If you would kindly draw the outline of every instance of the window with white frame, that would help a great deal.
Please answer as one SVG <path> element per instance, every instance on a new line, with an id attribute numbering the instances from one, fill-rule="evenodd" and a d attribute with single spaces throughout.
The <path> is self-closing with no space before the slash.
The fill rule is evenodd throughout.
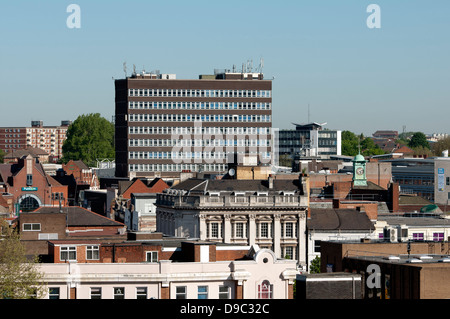
<path id="1" fill-rule="evenodd" d="M 319 253 L 321 252 L 321 240 L 315 240 L 314 243 L 314 252 Z"/>
<path id="2" fill-rule="evenodd" d="M 186 286 L 177 286 L 176 289 L 176 299 L 187 299 L 187 293 Z"/>
<path id="3" fill-rule="evenodd" d="M 259 237 L 262 238 L 269 238 L 270 236 L 270 224 L 267 222 L 261 222 L 259 225 Z"/>
<path id="4" fill-rule="evenodd" d="M 295 226 L 293 222 L 285 222 L 284 225 L 284 237 L 291 238 L 295 237 Z"/>
<path id="5" fill-rule="evenodd" d="M 114 299 L 124 299 L 125 297 L 125 288 L 123 287 L 114 287 Z"/>
<path id="6" fill-rule="evenodd" d="M 146 254 L 146 261 L 149 262 L 155 263 L 158 262 L 158 252 L 156 251 L 147 251 Z"/>
<path id="7" fill-rule="evenodd" d="M 211 221 L 206 223 L 206 228 L 207 226 L 206 232 L 207 230 L 207 236 L 209 236 L 209 238 L 221 238 L 222 234 L 222 231 L 221 222 L 217 222 Z"/>
<path id="8" fill-rule="evenodd" d="M 76 261 L 77 257 L 76 252 L 76 247 L 74 246 L 61 246 L 60 249 L 60 260 L 63 261 Z"/>
<path id="9" fill-rule="evenodd" d="M 24 232 L 25 231 L 40 231 L 41 229 L 41 224 L 39 223 L 24 223 L 22 228 Z"/>
<path id="10" fill-rule="evenodd" d="M 86 247 L 86 259 L 89 260 L 99 260 L 99 246 L 97 245 L 90 245 Z"/>
<path id="11" fill-rule="evenodd" d="M 136 299 L 147 299 L 147 287 L 137 287 L 136 290 Z"/>
<path id="12" fill-rule="evenodd" d="M 208 286 L 198 286 L 198 299 L 208 299 Z"/>
<path id="13" fill-rule="evenodd" d="M 295 247 L 293 246 L 287 246 L 283 247 L 283 256 L 281 257 L 288 259 L 295 259 Z"/>
<path id="14" fill-rule="evenodd" d="M 272 299 L 273 297 L 273 284 L 269 284 L 271 283 L 267 280 L 265 280 L 260 284 L 258 286 L 258 299 Z"/>
<path id="15" fill-rule="evenodd" d="M 219 236 L 219 224 L 217 223 L 212 223 L 210 224 L 211 228 L 210 237 L 213 238 L 218 238 Z"/>
<path id="16" fill-rule="evenodd" d="M 48 295 L 49 299 L 60 299 L 60 288 L 58 287 L 49 287 L 48 290 Z"/>
<path id="17" fill-rule="evenodd" d="M 98 287 L 91 287 L 90 290 L 90 299 L 101 299 L 102 293 L 102 288 Z"/>
<path id="18" fill-rule="evenodd" d="M 245 238 L 245 223 L 243 222 L 237 222 L 233 224 L 234 226 L 234 236 L 237 238 Z"/>

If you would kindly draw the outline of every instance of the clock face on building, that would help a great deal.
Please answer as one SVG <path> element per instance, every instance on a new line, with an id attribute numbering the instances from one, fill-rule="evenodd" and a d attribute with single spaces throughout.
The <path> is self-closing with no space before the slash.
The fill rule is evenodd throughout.
<path id="1" fill-rule="evenodd" d="M 363 175 L 364 171 L 365 170 L 361 167 L 360 167 L 356 169 L 356 174 L 359 175 Z"/>

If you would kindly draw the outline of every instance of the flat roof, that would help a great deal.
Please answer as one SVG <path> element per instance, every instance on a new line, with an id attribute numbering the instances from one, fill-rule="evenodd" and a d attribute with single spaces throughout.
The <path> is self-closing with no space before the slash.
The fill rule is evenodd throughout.
<path id="1" fill-rule="evenodd" d="M 445 218 L 433 217 L 415 217 L 397 216 L 399 215 L 394 216 L 390 216 L 387 214 L 378 214 L 378 220 L 385 221 L 390 225 L 404 225 L 408 227 L 450 227 L 450 219 Z"/>
<path id="2" fill-rule="evenodd" d="M 421 254 L 400 254 L 396 255 L 392 255 L 384 256 L 352 256 L 346 258 L 361 260 L 365 260 L 373 262 L 378 262 L 394 264 L 409 264 L 416 265 L 435 264 L 433 265 L 440 264 L 450 265 L 450 255 Z"/>

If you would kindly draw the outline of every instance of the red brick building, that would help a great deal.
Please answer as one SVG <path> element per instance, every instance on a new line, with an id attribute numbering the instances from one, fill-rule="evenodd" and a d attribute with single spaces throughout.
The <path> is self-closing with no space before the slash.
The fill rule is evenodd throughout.
<path id="1" fill-rule="evenodd" d="M 49 207 L 58 206 L 66 206 L 67 202 L 67 186 L 62 185 L 46 173 L 42 165 L 36 157 L 29 155 L 18 159 L 17 163 L 9 164 L 0 164 L 0 192 L 11 194 L 14 205 L 14 213 L 32 211 L 43 206 Z"/>
<path id="2" fill-rule="evenodd" d="M 61 166 L 67 175 L 73 175 L 73 176 L 77 183 L 77 185 L 88 185 L 93 188 L 98 188 L 99 186 L 98 178 L 91 168 L 88 167 L 83 161 L 79 160 L 77 161 L 71 160 Z"/>
<path id="3" fill-rule="evenodd" d="M 31 127 L 0 127 L 0 149 L 7 153 L 23 149 L 29 146 L 35 148 L 39 148 L 43 150 L 54 160 L 56 160 L 62 156 L 62 146 L 66 138 L 66 133 L 71 121 L 61 121 L 61 126 L 44 126 L 42 121 L 31 121 Z"/>
<path id="4" fill-rule="evenodd" d="M 450 260 L 449 256 L 450 248 L 448 241 L 434 242 L 411 242 L 393 243 L 377 241 L 365 241 L 361 242 L 349 241 L 330 241 L 321 243 L 321 272 L 348 272 L 362 275 L 363 288 L 363 298 L 368 299 L 448 299 L 450 295 L 450 287 L 447 279 L 450 274 Z M 378 268 L 379 285 L 374 287 L 368 285 L 366 280 L 370 281 L 373 268 Z"/>
<path id="5" fill-rule="evenodd" d="M 106 241 L 112 242 L 126 239 L 125 227 L 123 224 L 110 219 L 83 208 L 74 206 L 67 206 L 60 209 L 56 207 L 42 207 L 32 212 L 20 213 L 18 220 L 18 225 L 21 235 L 21 239 L 26 248 L 27 254 L 32 255 L 36 254 L 46 257 L 49 253 L 47 241 L 52 240 L 77 241 L 94 239 L 95 243 Z"/>
<path id="6" fill-rule="evenodd" d="M 209 261 L 213 262 L 220 261 L 243 259 L 248 253 L 249 247 L 244 245 L 232 245 L 217 247 L 216 243 L 200 241 L 201 240 L 187 240 L 183 238 L 163 238 L 162 233 L 129 233 L 129 240 L 120 242 L 112 242 L 104 239 L 58 240 L 52 240 L 48 241 L 48 245 L 50 258 L 49 261 L 56 263 L 63 263 L 67 261 L 65 257 L 69 258 L 68 260 L 80 263 L 130 263 L 157 262 L 163 260 L 168 260 L 182 262 L 200 262 L 200 246 L 209 246 Z M 69 257 L 65 252 L 70 250 L 71 254 Z"/>

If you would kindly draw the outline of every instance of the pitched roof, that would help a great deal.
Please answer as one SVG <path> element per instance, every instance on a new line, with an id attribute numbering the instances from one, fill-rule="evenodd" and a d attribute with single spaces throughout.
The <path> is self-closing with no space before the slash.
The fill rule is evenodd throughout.
<path id="1" fill-rule="evenodd" d="M 80 169 L 84 169 L 88 170 L 89 168 L 84 162 L 80 160 L 77 160 L 72 162 L 80 168 Z"/>
<path id="2" fill-rule="evenodd" d="M 410 148 L 404 145 L 403 146 L 394 150 L 395 153 L 402 153 L 406 154 L 404 153 L 410 154 L 415 153 L 413 152 L 415 151 Z"/>
<path id="3" fill-rule="evenodd" d="M 163 191 L 164 189 L 169 188 L 169 186 L 165 181 L 160 178 L 155 178 L 147 185 L 150 190 L 150 192 L 154 193 L 158 193 Z"/>
<path id="4" fill-rule="evenodd" d="M 18 164 L 0 164 L 0 182 L 8 183 L 7 182 L 9 177 L 15 176 L 25 167 L 23 167 Z M 33 159 L 33 164 L 35 169 L 43 176 L 44 176 L 49 186 L 62 186 L 62 184 L 60 183 L 55 179 L 46 173 L 42 165 L 43 164 L 39 162 L 35 162 Z"/>
<path id="5" fill-rule="evenodd" d="M 17 158 L 21 158 L 24 156 L 30 155 L 33 157 L 37 157 L 40 155 L 49 155 L 45 150 L 38 148 L 36 148 L 29 146 L 28 147 L 10 152 L 3 157 L 6 159 Z"/>
<path id="6" fill-rule="evenodd" d="M 364 231 L 373 230 L 374 226 L 365 213 L 352 209 L 319 209 L 311 208 L 310 211 L 311 218 L 307 222 L 308 229 L 321 230 L 335 230 L 358 231 Z"/>
<path id="7" fill-rule="evenodd" d="M 102 227 L 111 226 L 120 227 L 124 226 L 124 224 L 113 220 L 81 207 L 75 206 L 71 206 L 67 207 L 63 207 L 62 212 L 67 214 L 67 226 L 71 227 L 76 226 L 104 226 Z M 60 214 L 59 207 L 41 207 L 31 213 L 56 213 Z"/>

